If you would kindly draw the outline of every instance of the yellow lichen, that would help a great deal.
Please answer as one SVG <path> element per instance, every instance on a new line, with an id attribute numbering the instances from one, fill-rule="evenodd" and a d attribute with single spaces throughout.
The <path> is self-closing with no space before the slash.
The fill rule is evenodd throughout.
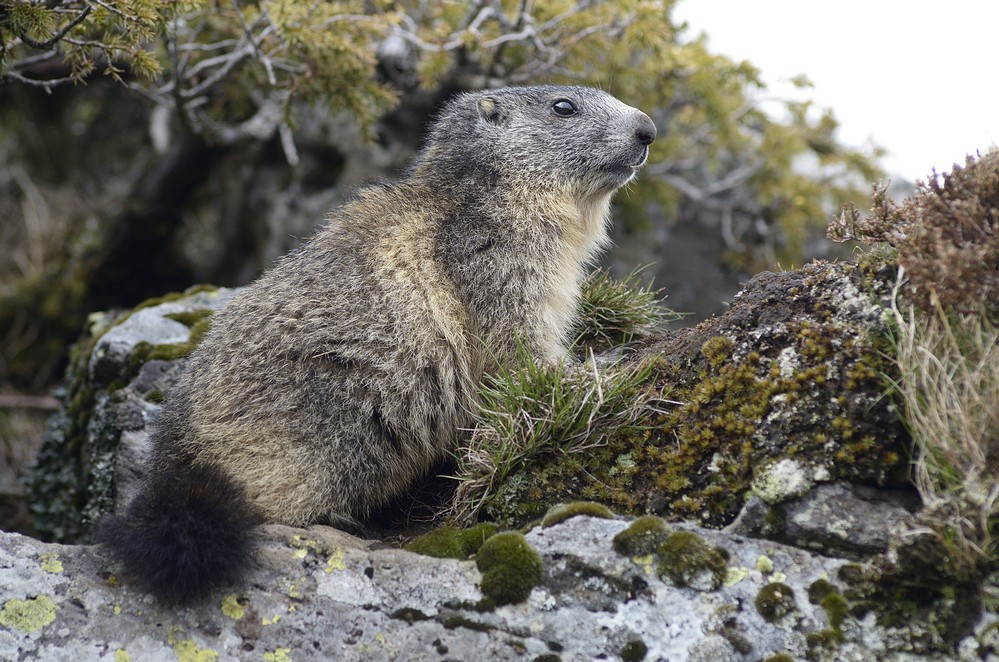
<path id="1" fill-rule="evenodd" d="M 57 553 L 44 553 L 40 555 L 41 563 L 41 569 L 45 572 L 56 574 L 64 572 L 64 568 Z"/>
<path id="2" fill-rule="evenodd" d="M 654 554 L 651 553 L 632 557 L 632 561 L 637 565 L 643 568 L 646 574 L 650 575 L 654 572 L 655 558 Z"/>
<path id="3" fill-rule="evenodd" d="M 335 571 L 341 571 L 346 569 L 346 565 L 344 561 L 344 550 L 341 548 L 336 548 L 330 555 L 327 560 L 326 566 L 323 571 L 328 574 L 329 574 Z"/>
<path id="4" fill-rule="evenodd" d="M 737 584 L 748 577 L 750 573 L 748 569 L 739 565 L 738 567 L 728 567 L 725 578 L 723 582 L 723 587 L 728 587 Z"/>
<path id="5" fill-rule="evenodd" d="M 298 599 L 302 597 L 301 589 L 305 584 L 308 578 L 304 577 L 300 577 L 300 578 L 293 580 L 289 583 L 288 594 L 289 597 Z"/>
<path id="6" fill-rule="evenodd" d="M 124 649 L 117 649 L 114 654 L 114 658 L 115 662 L 130 662 L 130 656 L 128 652 Z"/>
<path id="7" fill-rule="evenodd" d="M 41 595 L 26 600 L 14 599 L 8 600 L 0 611 L 0 625 L 28 633 L 39 631 L 54 621 L 59 608 L 49 596 Z"/>
<path id="8" fill-rule="evenodd" d="M 167 644 L 171 646 L 179 662 L 216 662 L 218 659 L 218 653 L 211 649 L 205 649 L 199 648 L 193 639 L 182 639 L 179 635 L 180 629 L 175 627 L 168 632 Z"/>
<path id="9" fill-rule="evenodd" d="M 265 652 L 262 659 L 266 662 L 290 662 L 292 659 L 290 655 L 291 649 L 289 648 L 278 648 L 271 652 Z"/>
<path id="10" fill-rule="evenodd" d="M 241 597 L 235 594 L 228 594 L 222 599 L 221 608 L 222 613 L 234 620 L 240 620 L 245 614 L 245 610 L 241 602 Z M 245 596 L 242 600 L 245 601 Z"/>

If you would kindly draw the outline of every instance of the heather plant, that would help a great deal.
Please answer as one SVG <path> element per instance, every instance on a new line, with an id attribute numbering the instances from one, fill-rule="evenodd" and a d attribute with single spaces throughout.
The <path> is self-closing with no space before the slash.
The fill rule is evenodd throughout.
<path id="1" fill-rule="evenodd" d="M 906 293 L 924 312 L 935 315 L 936 304 L 961 313 L 973 313 L 983 307 L 992 320 L 999 318 L 999 150 L 993 150 L 978 158 L 968 156 L 964 167 L 955 166 L 950 173 L 938 175 L 935 171 L 926 183 L 919 183 L 917 193 L 899 204 L 887 196 L 886 186 L 875 186 L 872 210 L 863 215 L 852 205 L 847 205 L 840 217 L 831 224 L 828 235 L 835 240 L 857 239 L 866 243 L 885 242 L 896 248 L 899 265 L 904 268 L 908 278 Z"/>

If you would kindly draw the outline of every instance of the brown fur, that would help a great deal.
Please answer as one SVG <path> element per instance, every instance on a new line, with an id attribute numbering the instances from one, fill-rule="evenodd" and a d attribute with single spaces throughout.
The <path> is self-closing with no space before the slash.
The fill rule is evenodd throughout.
<path id="1" fill-rule="evenodd" d="M 301 525 L 316 521 L 355 522 L 404 491 L 453 446 L 459 430 L 468 425 L 476 387 L 484 370 L 515 357 L 518 336 L 537 357 L 556 363 L 564 358 L 585 268 L 605 243 L 611 194 L 633 177 L 656 133 L 649 117 L 600 91 L 580 87 L 531 87 L 459 95 L 439 116 L 421 153 L 400 183 L 366 188 L 330 216 L 328 225 L 301 248 L 286 256 L 213 318 L 212 326 L 166 404 L 156 429 L 153 473 L 183 473 L 191 464 L 208 468 L 243 489 L 247 503 L 263 520 Z M 565 118 L 552 105 L 562 98 L 572 101 L 579 112 Z"/>

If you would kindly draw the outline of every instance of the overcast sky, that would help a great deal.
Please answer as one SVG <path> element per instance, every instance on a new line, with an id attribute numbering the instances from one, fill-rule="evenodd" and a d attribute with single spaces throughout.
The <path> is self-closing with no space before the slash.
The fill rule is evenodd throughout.
<path id="1" fill-rule="evenodd" d="M 711 50 L 757 65 L 772 91 L 789 95 L 786 79 L 805 73 L 815 86 L 806 93 L 819 105 L 831 108 L 840 123 L 839 140 L 852 147 L 862 147 L 873 142 L 889 151 L 882 164 L 889 172 L 912 180 L 926 178 L 933 166 L 942 173 L 974 151 L 984 152 L 999 144 L 999 0 L 839 0 L 835 2 L 808 2 L 800 0 L 681 0 L 673 17 L 688 22 L 690 36 L 706 32 Z"/>

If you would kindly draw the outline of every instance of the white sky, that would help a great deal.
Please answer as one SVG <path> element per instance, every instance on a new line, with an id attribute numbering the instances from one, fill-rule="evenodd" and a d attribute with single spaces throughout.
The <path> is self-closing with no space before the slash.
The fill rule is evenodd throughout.
<path id="1" fill-rule="evenodd" d="M 999 144 L 999 0 L 844 0 L 819 2 L 802 0 L 680 0 L 673 17 L 689 24 L 688 36 L 707 33 L 710 49 L 738 60 L 748 60 L 760 70 L 772 93 L 791 95 L 787 79 L 804 73 L 815 86 L 804 93 L 820 106 L 831 108 L 840 125 L 838 136 L 841 142 L 856 149 L 872 143 L 889 150 L 882 163 L 889 174 L 913 180 L 926 178 L 934 166 L 938 172 L 948 172 L 954 162 L 963 163 L 966 153 L 984 152 Z"/>

